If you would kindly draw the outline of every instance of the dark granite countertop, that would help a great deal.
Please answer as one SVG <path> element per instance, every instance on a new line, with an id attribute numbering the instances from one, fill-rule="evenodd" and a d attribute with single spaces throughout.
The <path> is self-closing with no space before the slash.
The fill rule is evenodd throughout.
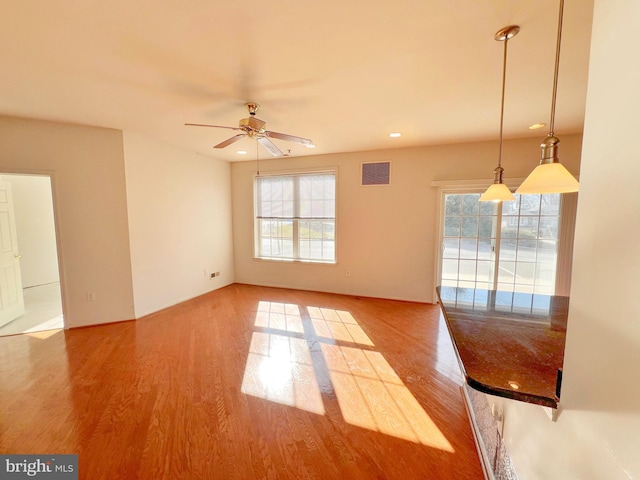
<path id="1" fill-rule="evenodd" d="M 437 287 L 439 301 L 466 380 L 471 387 L 486 393 L 554 408 L 558 406 L 564 353 L 569 297 L 450 287 Z"/>

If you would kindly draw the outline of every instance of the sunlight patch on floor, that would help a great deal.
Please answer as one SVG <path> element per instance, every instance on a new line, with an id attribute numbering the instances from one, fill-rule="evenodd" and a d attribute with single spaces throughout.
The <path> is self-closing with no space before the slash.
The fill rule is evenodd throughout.
<path id="1" fill-rule="evenodd" d="M 33 338 L 37 338 L 38 339 L 43 340 L 52 336 L 62 331 L 62 329 L 57 328 L 59 329 L 44 330 L 34 331 L 30 333 L 25 333 L 28 335 Z"/>
<path id="2" fill-rule="evenodd" d="M 318 414 L 324 414 L 325 411 L 307 343 L 304 339 L 269 333 L 253 332 L 241 389 L 243 393 Z"/>
<path id="3" fill-rule="evenodd" d="M 452 452 L 453 448 L 419 403 L 380 353 L 356 348 L 334 345 L 322 344 L 321 347 L 328 366 L 330 375 L 344 419 L 348 423 L 414 442 Z"/>
<path id="4" fill-rule="evenodd" d="M 326 413 L 314 368 L 327 370 L 344 420 L 349 424 L 453 453 L 453 448 L 381 353 L 370 349 L 375 345 L 349 312 L 326 308 L 261 301 L 256 312 L 255 327 L 271 330 L 253 332 L 241 388 L 242 393 L 322 415 Z M 314 366 L 308 340 L 320 345 L 323 361 Z M 308 314 L 305 333 L 304 312 Z"/>
<path id="5" fill-rule="evenodd" d="M 256 315 L 255 326 L 265 328 L 276 329 L 296 333 L 303 333 L 300 309 L 298 305 L 261 301 L 258 306 L 258 310 Z"/>
<path id="6" fill-rule="evenodd" d="M 324 308 L 314 307 L 306 307 L 311 319 L 316 334 L 321 337 L 370 346 L 374 346 L 374 344 L 357 322 L 350 312 Z"/>

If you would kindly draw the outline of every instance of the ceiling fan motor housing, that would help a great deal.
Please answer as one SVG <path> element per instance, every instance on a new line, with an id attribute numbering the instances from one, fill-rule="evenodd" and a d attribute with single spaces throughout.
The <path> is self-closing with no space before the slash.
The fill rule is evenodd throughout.
<path id="1" fill-rule="evenodd" d="M 240 120 L 239 125 L 242 128 L 248 127 L 252 130 L 259 132 L 263 131 L 266 123 L 263 121 L 255 117 L 245 118 Z"/>

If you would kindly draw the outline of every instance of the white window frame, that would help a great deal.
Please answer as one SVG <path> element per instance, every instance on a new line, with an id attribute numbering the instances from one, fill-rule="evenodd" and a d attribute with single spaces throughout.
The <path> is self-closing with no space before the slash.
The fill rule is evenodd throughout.
<path id="1" fill-rule="evenodd" d="M 571 283 L 571 274 L 573 250 L 573 244 L 577 205 L 577 194 L 562 194 L 560 205 L 560 221 L 558 237 L 555 295 L 569 296 Z M 437 211 L 436 240 L 434 247 L 434 257 L 435 261 L 433 298 L 437 298 L 435 288 L 439 283 L 441 277 L 442 259 L 442 248 L 444 236 L 444 195 L 449 194 L 483 193 L 488 186 L 486 180 L 461 180 L 457 181 L 431 181 L 431 187 L 437 188 Z M 523 182 L 524 178 L 504 179 L 505 184 L 513 191 Z M 496 255 L 499 255 L 499 245 L 496 245 Z"/>
<path id="2" fill-rule="evenodd" d="M 332 168 L 308 170 L 296 170 L 278 171 L 256 174 L 253 181 L 254 215 L 254 247 L 253 258 L 260 261 L 293 262 L 332 265 L 337 264 L 338 252 L 338 244 L 337 240 L 338 234 L 338 222 L 337 218 L 338 204 L 338 170 L 336 166 Z M 292 235 L 293 247 L 293 258 L 283 257 L 260 256 L 261 243 L 260 220 L 258 213 L 259 209 L 258 204 L 258 178 L 263 177 L 283 177 L 288 176 L 297 177 L 309 175 L 321 175 L 323 174 L 332 174 L 335 178 L 335 204 L 334 215 L 332 219 L 334 224 L 334 257 L 332 260 L 299 258 L 299 237 L 297 225 L 300 220 L 313 220 L 313 218 L 300 218 L 298 210 L 299 206 L 298 202 L 294 202 L 294 227 Z M 294 198 L 298 199 L 298 182 L 294 182 L 294 187 L 295 191 Z M 318 218 L 318 220 L 327 220 L 327 218 Z"/>

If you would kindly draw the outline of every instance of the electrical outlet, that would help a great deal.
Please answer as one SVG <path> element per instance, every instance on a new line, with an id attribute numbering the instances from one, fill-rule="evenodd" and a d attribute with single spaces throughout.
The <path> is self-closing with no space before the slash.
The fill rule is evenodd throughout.
<path id="1" fill-rule="evenodd" d="M 346 277 L 350 277 L 351 276 L 351 272 L 350 271 L 346 271 L 345 274 Z"/>
<path id="2" fill-rule="evenodd" d="M 95 301 L 96 297 L 95 292 L 88 292 L 87 291 L 86 296 L 87 301 Z"/>

